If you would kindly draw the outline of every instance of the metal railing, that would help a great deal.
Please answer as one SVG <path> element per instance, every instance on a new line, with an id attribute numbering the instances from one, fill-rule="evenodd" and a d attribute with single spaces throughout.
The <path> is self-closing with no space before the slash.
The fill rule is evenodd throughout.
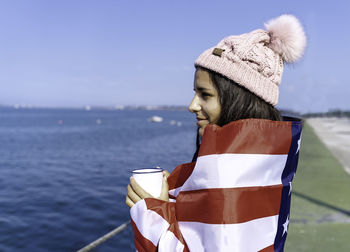
<path id="1" fill-rule="evenodd" d="M 109 239 L 123 230 L 132 222 L 130 221 L 128 221 L 119 226 L 113 230 L 101 237 L 89 244 L 77 251 L 78 252 L 87 252 L 91 250 Z"/>

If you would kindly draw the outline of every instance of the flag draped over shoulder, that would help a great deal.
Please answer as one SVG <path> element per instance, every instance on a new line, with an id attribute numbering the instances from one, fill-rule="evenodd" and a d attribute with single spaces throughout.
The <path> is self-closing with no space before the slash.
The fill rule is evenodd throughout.
<path id="1" fill-rule="evenodd" d="M 135 239 L 135 245 L 138 251 L 255 251 L 283 251 L 288 228 L 291 191 L 291 184 L 297 167 L 302 125 L 301 121 L 293 120 L 280 122 L 261 119 L 245 119 L 229 123 L 222 127 L 215 125 L 208 125 L 205 130 L 196 162 L 179 165 L 168 178 L 170 203 L 156 199 L 145 199 L 136 203 L 130 210 Z"/>

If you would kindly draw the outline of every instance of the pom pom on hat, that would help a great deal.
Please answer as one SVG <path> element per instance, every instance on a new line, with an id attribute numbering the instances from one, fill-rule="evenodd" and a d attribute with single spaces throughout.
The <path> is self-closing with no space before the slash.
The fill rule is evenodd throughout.
<path id="1" fill-rule="evenodd" d="M 302 26 L 299 21 L 295 16 L 291 15 L 282 15 L 274 19 L 270 20 L 265 26 L 270 36 L 270 42 L 268 45 L 271 49 L 281 55 L 282 59 L 287 63 L 291 63 L 297 61 L 303 55 L 306 44 L 306 37 Z"/>

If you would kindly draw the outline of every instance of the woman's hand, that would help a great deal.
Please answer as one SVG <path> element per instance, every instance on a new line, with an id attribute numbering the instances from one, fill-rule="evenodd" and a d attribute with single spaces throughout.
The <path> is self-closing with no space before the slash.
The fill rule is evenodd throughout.
<path id="1" fill-rule="evenodd" d="M 133 177 L 130 178 L 130 183 L 127 188 L 128 192 L 127 196 L 126 197 L 126 203 L 130 208 L 137 202 L 145 198 L 154 198 L 152 195 L 147 192 L 137 183 Z M 169 172 L 165 170 L 163 172 L 163 179 L 161 193 L 158 199 L 164 200 L 165 201 L 169 201 L 169 198 L 168 193 L 169 189 L 167 181 L 167 177 L 169 176 Z"/>

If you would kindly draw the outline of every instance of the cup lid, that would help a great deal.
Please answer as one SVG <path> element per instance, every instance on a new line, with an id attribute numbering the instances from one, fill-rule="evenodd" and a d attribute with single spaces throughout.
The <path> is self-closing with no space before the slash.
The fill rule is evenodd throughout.
<path id="1" fill-rule="evenodd" d="M 133 169 L 132 173 L 137 174 L 153 173 L 163 172 L 162 171 L 164 170 L 161 168 L 139 168 L 134 170 Z"/>

